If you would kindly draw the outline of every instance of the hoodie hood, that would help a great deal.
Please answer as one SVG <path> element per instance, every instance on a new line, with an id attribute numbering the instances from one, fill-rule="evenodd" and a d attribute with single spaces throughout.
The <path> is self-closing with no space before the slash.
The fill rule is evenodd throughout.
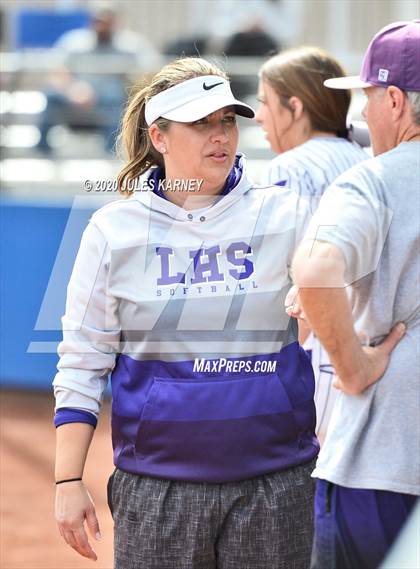
<path id="1" fill-rule="evenodd" d="M 252 180 L 248 177 L 243 154 L 239 153 L 236 156 L 234 165 L 228 176 L 224 187 L 218 199 L 212 204 L 203 208 L 187 210 L 173 203 L 166 198 L 165 193 L 159 186 L 159 181 L 164 179 L 164 172 L 163 168 L 152 168 L 146 173 L 145 178 L 144 190 L 136 193 L 135 196 L 143 205 L 155 211 L 161 212 L 178 221 L 184 220 L 190 222 L 200 218 L 204 213 L 208 220 L 218 215 L 227 208 L 231 207 L 245 193 L 251 189 L 254 184 Z M 147 185 L 153 180 L 153 184 Z"/>

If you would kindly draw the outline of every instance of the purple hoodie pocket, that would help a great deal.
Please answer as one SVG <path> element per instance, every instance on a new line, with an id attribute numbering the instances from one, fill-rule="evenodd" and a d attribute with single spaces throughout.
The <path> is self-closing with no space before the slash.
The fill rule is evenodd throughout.
<path id="1" fill-rule="evenodd" d="M 295 414 L 284 386 L 278 375 L 272 374 L 253 378 L 200 380 L 155 378 L 142 412 L 135 445 L 136 457 L 148 472 L 164 473 L 170 478 L 181 478 L 217 480 L 239 479 L 241 470 L 248 473 L 245 477 L 275 470 L 283 460 L 290 461 L 290 453 L 299 453 L 298 441 L 301 430 L 295 421 Z"/>

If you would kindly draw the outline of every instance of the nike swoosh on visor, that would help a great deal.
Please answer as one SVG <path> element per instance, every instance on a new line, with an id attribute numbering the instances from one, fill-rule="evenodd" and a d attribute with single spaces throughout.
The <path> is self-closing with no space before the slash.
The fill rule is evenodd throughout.
<path id="1" fill-rule="evenodd" d="M 209 90 L 219 85 L 223 84 L 223 82 L 219 82 L 211 85 L 206 85 L 206 83 L 203 83 L 203 89 L 205 90 Z"/>

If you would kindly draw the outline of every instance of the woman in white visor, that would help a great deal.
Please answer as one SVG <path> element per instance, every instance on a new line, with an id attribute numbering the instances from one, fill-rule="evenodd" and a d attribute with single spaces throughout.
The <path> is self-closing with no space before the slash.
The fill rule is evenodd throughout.
<path id="1" fill-rule="evenodd" d="M 314 382 L 310 361 L 298 343 L 296 323 L 284 313 L 284 299 L 291 285 L 288 267 L 310 213 L 295 193 L 256 185 L 246 175 L 244 157 L 237 153 L 238 137 L 236 115 L 252 118 L 255 111 L 233 97 L 226 74 L 203 59 L 193 58 L 171 62 L 132 96 L 123 119 L 122 136 L 128 160 L 117 181 L 125 197 L 96 211 L 85 231 L 69 285 L 58 373 L 55 379 L 57 443 L 56 472 L 57 493 L 56 518 L 64 540 L 83 556 L 96 559 L 84 528 L 85 520 L 93 538 L 99 531 L 94 505 L 82 480 L 83 467 L 96 422 L 109 372 L 112 386 L 112 432 L 115 469 L 108 482 L 108 501 L 114 520 L 115 569 L 307 569 L 312 539 L 313 484 L 310 477 L 319 448 L 315 435 Z"/>

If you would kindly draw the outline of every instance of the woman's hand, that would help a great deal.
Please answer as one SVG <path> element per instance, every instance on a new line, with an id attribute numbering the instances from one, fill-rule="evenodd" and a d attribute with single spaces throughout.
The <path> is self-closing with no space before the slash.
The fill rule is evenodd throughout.
<path id="1" fill-rule="evenodd" d="M 311 333 L 311 329 L 307 321 L 306 316 L 304 312 L 300 303 L 299 296 L 299 290 L 297 286 L 293 285 L 287 294 L 284 302 L 285 306 L 285 310 L 288 316 L 298 319 L 298 329 L 299 331 L 298 336 L 299 344 L 303 345 Z"/>
<path id="2" fill-rule="evenodd" d="M 284 302 L 285 306 L 286 313 L 291 317 L 295 318 L 303 322 L 307 325 L 306 318 L 305 314 L 299 300 L 299 290 L 297 286 L 293 285 L 290 289 L 287 294 Z"/>
<path id="3" fill-rule="evenodd" d="M 61 484 L 56 487 L 55 516 L 61 536 L 71 547 L 81 555 L 95 561 L 97 560 L 97 556 L 90 544 L 84 526 L 85 519 L 90 535 L 97 540 L 101 539 L 99 526 L 95 511 L 94 503 L 89 493 L 81 481 L 74 481 Z"/>

